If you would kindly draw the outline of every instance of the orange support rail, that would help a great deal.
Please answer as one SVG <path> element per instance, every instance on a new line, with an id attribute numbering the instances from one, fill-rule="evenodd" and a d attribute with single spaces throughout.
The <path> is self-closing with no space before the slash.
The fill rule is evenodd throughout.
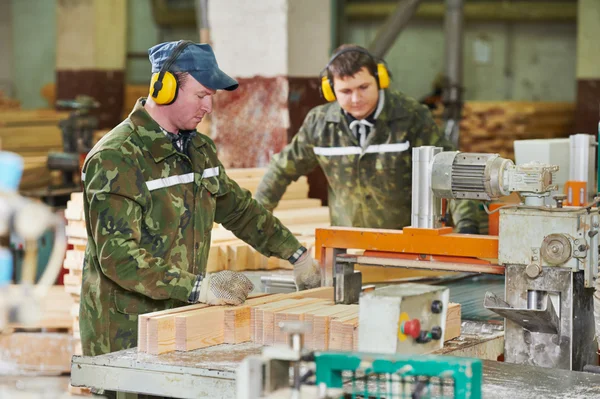
<path id="1" fill-rule="evenodd" d="M 360 249 L 368 251 L 386 252 L 417 255 L 436 256 L 436 261 L 443 261 L 446 256 L 446 261 L 477 264 L 477 259 L 498 259 L 498 236 L 456 234 L 452 233 L 452 229 L 448 227 L 437 229 L 425 229 L 408 227 L 401 230 L 372 229 L 339 227 L 316 229 L 316 258 L 320 260 L 323 273 L 323 285 L 332 285 L 332 280 L 334 257 L 348 249 Z"/>

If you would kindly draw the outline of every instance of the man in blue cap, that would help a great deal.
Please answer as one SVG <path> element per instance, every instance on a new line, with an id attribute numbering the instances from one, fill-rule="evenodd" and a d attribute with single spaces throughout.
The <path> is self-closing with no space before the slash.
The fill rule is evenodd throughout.
<path id="1" fill-rule="evenodd" d="M 196 131 L 196 127 L 203 117 L 212 111 L 212 96 L 219 90 L 235 90 L 239 83 L 219 69 L 210 45 L 181 41 L 158 44 L 148 51 L 153 73 L 149 97 L 139 99 L 129 117 L 105 136 L 90 152 L 83 166 L 84 204 L 88 242 L 85 257 L 80 313 L 81 337 L 84 355 L 96 355 L 137 346 L 137 315 L 199 302 L 211 305 L 225 304 L 240 305 L 254 287 L 243 274 L 230 271 L 207 274 L 206 269 L 213 223 L 220 223 L 266 256 L 276 256 L 294 263 L 294 276 L 299 290 L 320 286 L 319 266 L 288 229 L 252 198 L 251 193 L 229 178 L 217 156 L 215 145 L 209 137 Z"/>

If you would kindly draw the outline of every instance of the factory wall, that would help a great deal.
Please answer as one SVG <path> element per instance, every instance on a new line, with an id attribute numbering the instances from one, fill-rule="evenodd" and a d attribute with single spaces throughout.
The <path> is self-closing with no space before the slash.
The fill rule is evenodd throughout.
<path id="1" fill-rule="evenodd" d="M 576 39 L 577 29 L 575 24 L 540 23 L 536 24 L 468 23 L 466 27 L 464 52 L 465 100 L 478 100 L 574 101 L 576 89 Z M 12 94 L 22 103 L 22 108 L 37 108 L 47 106 L 39 93 L 44 84 L 55 82 L 56 26 L 56 0 L 11 0 L 12 32 Z M 415 21 L 403 32 L 386 57 L 394 76 L 394 86 L 415 97 L 420 97 L 429 93 L 435 76 L 443 70 L 444 44 L 442 21 Z M 130 55 L 127 60 L 126 83 L 142 84 L 148 81 L 149 63 L 143 56 L 150 46 L 161 41 L 181 38 L 198 40 L 197 30 L 188 28 L 160 31 L 153 22 L 149 0 L 128 0 L 127 48 Z M 381 22 L 360 22 L 350 21 L 344 41 L 367 44 L 372 40 Z M 8 67 L 0 65 L 0 80 L 8 74 Z M 2 43 L 1 50 L 11 47 Z"/>
<path id="2" fill-rule="evenodd" d="M 575 24 L 544 23 L 539 24 L 468 23 L 465 28 L 464 55 L 464 71 L 465 99 L 476 101 L 509 100 L 532 101 L 574 101 L 576 90 L 576 43 L 577 29 Z M 436 74 L 443 71 L 444 51 L 443 21 L 414 21 L 403 31 L 385 58 L 393 74 L 393 86 L 417 98 L 429 93 Z M 345 41 L 367 46 L 374 37 L 381 23 L 350 22 Z"/>
<path id="3" fill-rule="evenodd" d="M 44 85 L 55 82 L 56 50 L 56 27 L 57 23 L 56 10 L 56 0 L 10 0 L 12 19 L 12 58 L 13 97 L 19 100 L 24 109 L 47 107 L 47 103 L 40 94 L 41 89 Z"/>

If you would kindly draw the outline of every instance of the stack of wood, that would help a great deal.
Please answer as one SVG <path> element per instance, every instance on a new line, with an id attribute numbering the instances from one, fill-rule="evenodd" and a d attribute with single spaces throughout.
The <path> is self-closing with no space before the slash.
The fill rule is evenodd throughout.
<path id="1" fill-rule="evenodd" d="M 506 158 L 514 159 L 514 148 L 513 141 L 518 140 L 567 137 L 574 132 L 575 105 L 573 103 L 527 102 L 509 101 L 505 102 L 466 102 L 463 109 L 463 118 L 460 123 L 460 138 L 459 149 L 464 152 L 474 152 L 497 153 Z M 434 113 L 439 122 L 443 110 L 439 110 Z"/>
<path id="2" fill-rule="evenodd" d="M 0 370 L 4 369 L 8 372 L 21 374 L 32 373 L 39 375 L 53 375 L 70 372 L 70 365 L 73 352 L 72 324 L 71 311 L 73 301 L 70 295 L 66 294 L 61 286 L 52 286 L 46 296 L 41 302 L 41 318 L 33 325 L 21 325 L 11 324 L 9 331 L 4 330 L 0 336 Z M 7 298 L 23 298 L 22 286 L 14 285 L 9 287 Z"/>
<path id="3" fill-rule="evenodd" d="M 74 345 L 74 352 L 77 356 L 82 354 L 80 331 L 79 330 L 79 313 L 82 278 L 83 263 L 87 239 L 83 208 L 83 193 L 71 193 L 71 199 L 67 203 L 67 207 L 65 211 L 65 217 L 67 220 L 66 232 L 68 245 L 73 248 L 67 250 L 63 266 L 69 272 L 63 276 L 64 286 L 64 290 L 72 296 L 74 303 L 71 309 Z"/>
<path id="4" fill-rule="evenodd" d="M 62 151 L 62 134 L 58 125 L 59 121 L 68 118 L 68 112 L 60 112 L 50 109 L 28 110 L 0 110 L 0 141 L 2 150 L 16 152 L 24 158 L 24 171 L 20 186 L 20 190 L 26 190 L 45 187 L 50 183 L 50 173 L 47 167 L 47 154 L 51 151 Z"/>
<path id="5" fill-rule="evenodd" d="M 148 97 L 150 88 L 149 84 L 145 85 L 135 85 L 127 84 L 125 87 L 124 101 L 123 104 L 122 115 L 123 119 L 127 118 L 129 114 L 130 114 L 138 99 L 144 97 Z"/>
<path id="6" fill-rule="evenodd" d="M 275 216 L 296 235 L 300 242 L 314 254 L 315 229 L 330 226 L 329 208 L 321 206 L 321 200 L 308 198 L 308 183 L 306 177 L 302 177 L 290 185 L 274 212 Z M 243 241 L 238 239 L 229 231 L 217 224 L 212 233 L 211 249 L 209 255 L 208 272 L 214 272 L 222 270 L 257 270 L 288 269 L 293 267 L 287 260 L 264 257 Z M 254 194 L 266 170 L 262 168 L 250 168 L 246 169 L 229 169 L 226 173 L 242 187 L 247 189 Z"/>
<path id="7" fill-rule="evenodd" d="M 305 321 L 309 329 L 304 338 L 305 347 L 314 350 L 336 350 L 351 351 L 357 349 L 359 324 L 358 305 L 334 305 L 332 301 L 333 295 L 333 287 L 324 287 L 310 290 L 286 294 L 267 295 L 250 298 L 242 306 L 221 306 L 211 307 L 200 304 L 141 315 L 138 320 L 138 351 L 157 354 L 173 351 L 188 351 L 223 344 L 234 344 L 246 342 L 252 342 L 263 345 L 287 344 L 287 336 L 279 327 L 281 322 L 290 321 Z M 448 310 L 445 339 L 450 340 L 460 335 L 460 304 L 451 304 Z"/>
<path id="8" fill-rule="evenodd" d="M 17 100 L 6 97 L 5 93 L 2 91 L 0 91 L 0 110 L 12 109 L 16 109 L 20 108 L 20 102 Z"/>

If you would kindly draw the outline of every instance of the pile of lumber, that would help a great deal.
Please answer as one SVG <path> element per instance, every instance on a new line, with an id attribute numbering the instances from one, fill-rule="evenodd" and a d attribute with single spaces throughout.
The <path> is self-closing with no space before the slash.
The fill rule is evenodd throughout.
<path id="1" fill-rule="evenodd" d="M 47 167 L 47 155 L 49 151 L 62 151 L 62 134 L 58 125 L 59 121 L 68 118 L 68 113 L 60 112 L 50 109 L 28 110 L 0 110 L 0 141 L 2 150 L 16 152 L 24 158 L 24 171 L 20 186 L 20 190 L 26 190 L 45 187 L 50 183 L 50 173 Z"/>
<path id="2" fill-rule="evenodd" d="M 498 153 L 502 156 L 514 160 L 514 147 L 513 142 L 517 140 L 567 137 L 574 132 L 575 105 L 571 103 L 553 102 L 529 102 L 508 101 L 504 102 L 466 102 L 463 109 L 463 118 L 460 123 L 460 138 L 459 147 L 462 152 L 475 152 Z M 443 111 L 439 110 L 435 114 L 438 119 Z"/>
<path id="3" fill-rule="evenodd" d="M 333 287 L 323 287 L 310 290 L 286 294 L 264 295 L 248 299 L 245 304 L 238 306 L 208 306 L 200 304 L 141 315 L 138 320 L 138 351 L 153 354 L 159 354 L 174 351 L 188 351 L 223 344 L 234 344 L 246 342 L 252 342 L 263 345 L 287 344 L 287 336 L 279 327 L 283 321 L 304 321 L 308 327 L 304 340 L 305 347 L 314 350 L 338 350 L 349 351 L 356 350 L 358 345 L 359 311 L 358 305 L 333 305 Z M 452 303 L 448 311 L 445 339 L 450 340 L 460 335 L 460 305 Z"/>
<path id="4" fill-rule="evenodd" d="M 5 93 L 2 91 L 0 91 L 0 110 L 12 109 L 16 109 L 20 108 L 20 102 L 17 100 L 6 97 Z"/>
<path id="5" fill-rule="evenodd" d="M 33 373 L 41 375 L 52 375 L 69 372 L 71 359 L 73 352 L 72 325 L 71 310 L 73 303 L 71 296 L 67 294 L 61 286 L 51 286 L 45 298 L 41 301 L 40 318 L 32 325 L 9 324 L 10 331 L 4 330 L 0 337 L 0 370 L 5 368 L 12 373 Z M 9 287 L 8 298 L 22 298 L 22 286 L 13 285 Z"/>
<path id="6" fill-rule="evenodd" d="M 329 208 L 321 206 L 321 200 L 308 198 L 308 180 L 303 176 L 289 186 L 274 212 L 275 216 L 296 235 L 299 241 L 314 254 L 315 229 L 330 226 Z M 264 270 L 293 268 L 287 260 L 264 257 L 247 244 L 237 238 L 229 231 L 217 224 L 213 231 L 207 271 L 212 272 L 223 270 Z M 242 187 L 247 189 L 254 194 L 266 170 L 265 168 L 250 168 L 246 169 L 230 169 L 226 171 L 230 178 L 234 180 Z"/>
<path id="7" fill-rule="evenodd" d="M 85 227 L 83 207 L 83 193 L 71 193 L 71 198 L 64 213 L 67 220 L 66 232 L 68 245 L 71 249 L 67 250 L 63 266 L 69 272 L 63 276 L 64 290 L 72 297 L 74 302 L 70 311 L 73 331 L 74 349 L 74 355 L 82 355 L 81 338 L 79 328 L 79 313 L 82 278 L 82 274 L 85 250 L 87 243 L 87 235 Z"/>

